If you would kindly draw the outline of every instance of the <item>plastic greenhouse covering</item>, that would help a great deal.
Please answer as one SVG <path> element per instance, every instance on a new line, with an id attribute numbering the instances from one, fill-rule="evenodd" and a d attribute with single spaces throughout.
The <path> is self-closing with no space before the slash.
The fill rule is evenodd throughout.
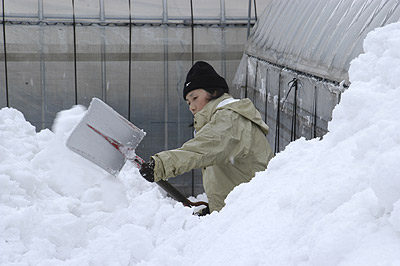
<path id="1" fill-rule="evenodd" d="M 182 90 L 186 74 L 194 61 L 205 60 L 212 64 L 219 73 L 231 83 L 241 59 L 248 34 L 256 19 L 257 10 L 263 10 L 263 3 L 254 1 L 231 0 L 227 1 L 149 0 L 17 0 L 1 0 L 0 9 L 1 19 L 0 36 L 0 107 L 13 107 L 22 112 L 27 120 L 39 130 L 46 128 L 51 128 L 57 113 L 76 105 L 88 106 L 93 97 L 100 98 L 133 123 L 146 131 L 147 135 L 136 150 L 144 159 L 162 150 L 176 148 L 192 137 L 192 115 L 182 97 Z M 195 178 L 200 174 L 195 171 L 172 180 L 186 195 L 197 194 L 202 191 L 201 178 Z"/>
<path id="2" fill-rule="evenodd" d="M 400 3 L 395 0 L 333 0 L 329 1 L 309 0 L 268 0 L 264 11 L 260 16 L 249 37 L 242 60 L 235 77 L 234 82 L 241 91 L 242 97 L 250 97 L 264 116 L 265 120 L 270 127 L 269 139 L 276 152 L 282 151 L 289 142 L 302 136 L 308 139 L 316 137 L 322 137 L 328 130 L 328 123 L 331 119 L 333 109 L 340 100 L 341 94 L 349 84 L 348 71 L 351 60 L 363 52 L 362 43 L 369 31 L 400 20 Z"/>

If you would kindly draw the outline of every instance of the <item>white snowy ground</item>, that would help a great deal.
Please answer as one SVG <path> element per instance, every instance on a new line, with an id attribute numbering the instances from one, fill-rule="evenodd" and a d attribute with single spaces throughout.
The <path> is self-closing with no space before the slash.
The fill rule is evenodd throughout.
<path id="1" fill-rule="evenodd" d="M 344 94 L 329 126 L 330 133 L 321 140 L 306 141 L 301 139 L 291 144 L 272 160 L 268 170 L 257 174 L 251 182 L 240 186 L 228 196 L 226 207 L 219 213 L 200 218 L 191 215 L 192 210 L 168 198 L 154 185 L 143 180 L 134 166 L 126 164 L 118 179 L 112 177 L 67 149 L 64 144 L 66 138 L 85 110 L 79 106 L 59 113 L 52 129 L 37 133 L 17 109 L 3 108 L 0 112 L 0 265 L 199 265 L 314 265 L 318 266 L 343 265 L 400 265 L 400 22 L 376 30 L 368 35 L 364 45 L 365 52 L 352 62 L 350 72 L 352 85 Z"/>

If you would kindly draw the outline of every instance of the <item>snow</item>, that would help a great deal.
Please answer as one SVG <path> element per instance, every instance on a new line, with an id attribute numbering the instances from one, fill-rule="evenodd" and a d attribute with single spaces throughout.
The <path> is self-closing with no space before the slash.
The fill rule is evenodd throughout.
<path id="1" fill-rule="evenodd" d="M 316 139 L 310 140 L 300 139 L 292 143 L 272 160 L 267 171 L 258 173 L 251 182 L 239 186 L 229 195 L 223 210 L 201 218 L 192 215 L 192 210 L 169 198 L 155 185 L 144 180 L 133 165 L 127 163 L 116 178 L 67 149 L 64 142 L 74 126 L 86 111 L 81 105 L 59 113 L 51 130 L 36 132 L 19 111 L 12 108 L 0 109 L 0 265 L 203 265 L 352 265 L 400 265 L 400 169 L 397 164 L 400 153 L 400 110 L 398 103 L 400 96 L 400 22 L 370 32 L 364 43 L 364 53 L 352 61 L 350 71 L 351 86 L 344 92 L 341 102 L 334 111 L 328 134 L 322 140 Z"/>

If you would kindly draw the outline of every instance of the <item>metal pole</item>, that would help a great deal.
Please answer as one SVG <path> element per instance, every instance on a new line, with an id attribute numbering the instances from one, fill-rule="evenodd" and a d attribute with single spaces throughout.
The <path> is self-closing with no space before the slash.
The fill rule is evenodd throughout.
<path id="1" fill-rule="evenodd" d="M 131 121 L 131 67 L 132 69 L 131 62 L 131 56 L 132 50 L 131 46 L 132 42 L 132 25 L 131 6 L 131 0 L 128 0 L 129 6 L 129 48 L 129 63 L 128 72 L 129 70 L 128 83 L 128 120 Z"/>
<path id="2" fill-rule="evenodd" d="M 313 133 L 312 138 L 316 138 L 317 136 L 317 111 L 318 95 L 317 86 L 314 86 L 314 99 L 313 122 L 314 126 L 313 129 Z"/>
<path id="3" fill-rule="evenodd" d="M 44 49 L 44 31 L 43 26 L 40 26 L 40 33 L 39 38 L 40 38 L 39 42 L 40 48 L 40 79 L 41 83 L 42 101 L 41 115 L 42 125 L 42 129 L 46 128 L 45 124 L 46 118 L 47 100 L 46 93 L 46 72 L 44 54 L 43 47 Z"/>
<path id="4" fill-rule="evenodd" d="M 243 89 L 241 92 L 241 98 L 247 98 L 248 92 L 248 83 L 249 67 L 249 59 L 247 59 L 246 66 L 246 73 L 245 80 L 244 95 L 243 94 Z"/>
<path id="5" fill-rule="evenodd" d="M 221 0 L 220 2 L 221 16 L 221 44 L 222 48 L 221 55 L 222 65 L 221 63 L 222 73 L 223 77 L 226 77 L 226 35 L 225 26 L 226 22 L 225 5 L 225 0 Z"/>
<path id="6" fill-rule="evenodd" d="M 107 102 L 107 89 L 106 68 L 106 44 L 105 27 L 101 25 L 101 69 L 102 89 L 102 97 L 103 101 Z M 103 22 L 105 21 L 105 17 L 104 0 L 99 0 L 100 7 L 100 11 L 99 18 L 100 16 L 100 21 Z"/>
<path id="7" fill-rule="evenodd" d="M 258 66 L 259 62 L 260 61 L 256 60 L 255 76 L 254 86 L 253 91 L 254 91 L 253 94 L 253 103 L 256 104 L 256 97 L 257 99 L 256 94 L 257 89 L 258 75 Z"/>
<path id="8" fill-rule="evenodd" d="M 297 136 L 297 110 L 298 86 L 298 80 L 296 77 L 293 81 L 293 85 L 295 89 L 294 100 L 293 112 L 292 121 L 291 137 L 291 141 L 292 141 L 296 140 Z"/>
<path id="9" fill-rule="evenodd" d="M 275 135 L 275 147 L 274 154 L 276 154 L 279 152 L 280 146 L 280 126 L 281 102 L 281 91 L 282 75 L 280 71 L 279 76 L 278 93 L 277 112 L 276 116 Z"/>
<path id="10" fill-rule="evenodd" d="M 191 43 L 192 41 L 191 49 L 191 63 L 192 67 L 194 63 L 194 44 L 195 46 L 194 40 L 195 42 L 194 35 L 194 25 L 193 0 L 190 0 L 191 19 Z M 194 197 L 194 185 L 195 173 L 193 169 L 191 171 L 192 193 L 191 193 Z M 192 132 L 192 137 L 194 137 L 194 135 Z"/>
<path id="11" fill-rule="evenodd" d="M 249 0 L 248 9 L 248 17 L 247 32 L 247 38 L 249 37 L 250 33 L 251 17 L 251 0 Z"/>
<path id="12" fill-rule="evenodd" d="M 163 23 L 167 23 L 168 21 L 168 5 L 167 0 L 163 0 Z"/>
<path id="13" fill-rule="evenodd" d="M 7 56 L 6 41 L 6 30 L 5 23 L 6 25 L 5 16 L 5 0 L 2 0 L 2 14 L 3 22 L 2 20 L 3 32 L 3 41 L 4 55 L 4 59 L 5 77 L 6 97 L 7 108 L 8 107 L 10 107 L 9 97 L 8 80 Z"/>
<path id="14" fill-rule="evenodd" d="M 74 0 L 72 0 L 73 19 L 73 37 L 74 45 L 73 43 L 74 53 L 74 77 L 75 95 L 75 103 L 77 106 L 78 102 L 78 91 L 77 72 L 77 56 L 76 37 L 76 28 L 75 9 L 75 4 Z"/>
<path id="15" fill-rule="evenodd" d="M 40 21 L 43 21 L 44 17 L 43 10 L 43 0 L 38 0 L 38 16 Z"/>
<path id="16" fill-rule="evenodd" d="M 168 72 L 168 26 L 164 24 L 164 79 L 164 146 L 165 150 L 168 150 L 168 130 L 169 100 L 168 95 L 169 97 L 168 86 L 169 81 Z M 163 0 L 163 22 L 167 24 L 168 18 L 168 8 L 167 10 L 168 5 L 167 0 Z"/>
<path id="17" fill-rule="evenodd" d="M 254 6 L 255 20 L 256 22 L 258 20 L 257 13 L 257 9 L 256 0 L 254 0 Z"/>
<path id="18" fill-rule="evenodd" d="M 99 0 L 99 4 L 100 8 L 99 13 L 100 21 L 103 21 L 101 22 L 105 21 L 105 11 L 104 4 L 104 0 Z"/>
<path id="19" fill-rule="evenodd" d="M 31 25 L 37 25 L 38 14 L 32 14 L 14 13 L 12 14 L 6 14 L 6 17 L 13 19 L 7 22 L 10 24 L 18 24 L 25 23 Z M 47 13 L 46 16 L 47 19 L 51 19 L 51 21 L 46 21 L 46 24 L 51 25 L 63 25 L 70 24 L 65 20 L 69 20 L 72 17 L 68 14 L 51 14 Z M 99 15 L 89 15 L 79 14 L 78 18 L 81 23 L 95 25 L 99 24 Z M 129 19 L 128 15 L 124 16 L 118 15 L 108 15 L 106 19 L 113 20 L 107 23 L 100 23 L 114 26 L 118 20 L 117 24 L 126 23 Z M 135 21 L 142 26 L 144 22 L 145 23 L 156 20 L 162 23 L 163 18 L 161 14 L 160 16 L 147 16 L 135 17 Z M 230 25 L 243 27 L 241 26 L 243 25 L 242 21 L 247 19 L 247 14 L 246 16 L 226 17 L 226 23 Z M 208 25 L 210 24 L 215 25 L 218 23 L 209 23 L 206 21 L 219 21 L 221 17 L 220 15 L 216 16 L 209 16 L 203 17 L 197 16 L 196 20 L 200 22 L 204 22 L 204 25 Z M 181 20 L 188 21 L 190 20 L 190 16 L 168 16 L 168 21 L 175 20 Z M 171 25 L 175 25 L 178 23 L 171 22 Z M 32 21 L 33 18 L 36 21 Z"/>
<path id="20" fill-rule="evenodd" d="M 226 23 L 226 19 L 225 4 L 225 0 L 221 0 L 220 2 L 221 16 L 221 23 L 224 24 Z"/>
<path id="21" fill-rule="evenodd" d="M 190 0 L 191 16 L 191 40 L 192 44 L 191 49 L 191 60 L 192 66 L 194 63 L 194 44 L 195 46 L 194 41 L 194 23 L 193 6 L 193 2 L 194 1 Z"/>
<path id="22" fill-rule="evenodd" d="M 46 119 L 47 100 L 46 93 L 46 73 L 44 55 L 44 32 L 43 25 L 41 22 L 39 25 L 40 36 L 39 34 L 40 56 L 40 76 L 41 86 L 42 98 L 41 103 L 42 101 L 41 108 L 41 119 L 42 129 L 43 129 L 47 126 L 45 125 Z M 38 16 L 40 21 L 43 21 L 44 17 L 43 10 L 43 0 L 38 0 Z"/>

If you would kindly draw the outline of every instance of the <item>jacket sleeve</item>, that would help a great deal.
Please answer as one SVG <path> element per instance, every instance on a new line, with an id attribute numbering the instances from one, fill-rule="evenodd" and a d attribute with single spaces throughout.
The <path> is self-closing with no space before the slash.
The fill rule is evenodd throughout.
<path id="1" fill-rule="evenodd" d="M 182 147 L 178 149 L 160 152 L 153 156 L 155 163 L 154 176 L 156 182 L 161 179 L 166 180 L 167 178 L 176 176 L 197 168 L 201 168 L 213 165 L 232 163 L 236 159 L 246 155 L 249 151 L 251 139 L 251 132 L 252 122 L 233 111 L 225 109 L 217 111 L 206 125 L 198 132 L 194 138 L 184 143 Z"/>

